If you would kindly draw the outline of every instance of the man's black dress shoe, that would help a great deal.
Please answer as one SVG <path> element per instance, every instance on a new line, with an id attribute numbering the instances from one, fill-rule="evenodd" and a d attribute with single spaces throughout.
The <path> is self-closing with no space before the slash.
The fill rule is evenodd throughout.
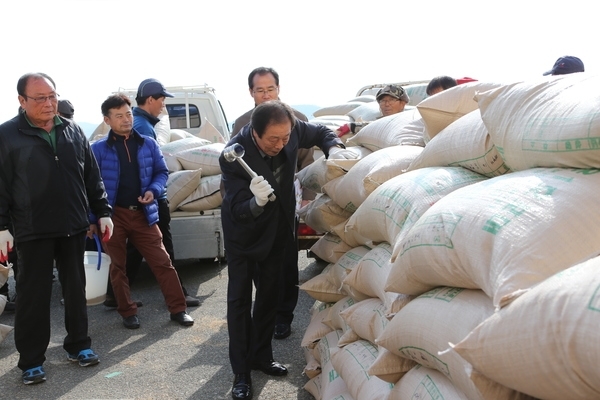
<path id="1" fill-rule="evenodd" d="M 191 326 L 195 323 L 191 316 L 184 311 L 178 313 L 170 315 L 170 319 L 179 323 L 180 325 L 185 326 Z"/>
<path id="2" fill-rule="evenodd" d="M 253 364 L 252 367 L 253 370 L 259 370 L 266 374 L 273 376 L 282 376 L 287 375 L 288 371 L 287 368 L 280 363 L 272 360 L 264 362 L 258 362 Z"/>
<path id="3" fill-rule="evenodd" d="M 250 374 L 236 374 L 234 380 L 232 391 L 232 398 L 235 399 L 248 399 L 246 400 L 252 399 L 252 392 Z"/>
<path id="4" fill-rule="evenodd" d="M 136 329 L 140 327 L 140 323 L 138 318 L 137 315 L 133 315 L 128 317 L 123 318 L 123 325 L 128 329 Z"/>
<path id="5" fill-rule="evenodd" d="M 277 324 L 275 325 L 274 334 L 274 338 L 277 339 L 284 339 L 291 335 L 291 325 L 282 323 L 281 324 Z"/>

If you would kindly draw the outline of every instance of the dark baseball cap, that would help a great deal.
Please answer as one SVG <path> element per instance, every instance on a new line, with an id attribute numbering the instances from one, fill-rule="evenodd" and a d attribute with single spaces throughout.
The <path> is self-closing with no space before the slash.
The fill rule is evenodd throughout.
<path id="1" fill-rule="evenodd" d="M 410 100 L 406 92 L 401 86 L 395 85 L 387 85 L 378 91 L 376 97 L 376 101 L 379 101 L 384 95 L 388 95 L 399 100 L 405 101 L 407 104 Z"/>
<path id="2" fill-rule="evenodd" d="M 157 80 L 152 78 L 148 78 L 141 82 L 138 88 L 137 97 L 142 98 L 152 96 L 159 95 L 167 97 L 174 97 L 174 95 L 166 91 L 165 87 Z"/>
<path id="3" fill-rule="evenodd" d="M 69 100 L 62 100 L 62 99 L 58 101 L 58 112 L 66 118 L 72 119 L 74 114 L 74 108 L 72 104 Z"/>
<path id="4" fill-rule="evenodd" d="M 544 76 L 549 75 L 560 75 L 573 73 L 580 72 L 584 72 L 584 65 L 582 61 L 578 58 L 573 56 L 564 56 L 557 59 L 552 69 L 543 73 Z"/>

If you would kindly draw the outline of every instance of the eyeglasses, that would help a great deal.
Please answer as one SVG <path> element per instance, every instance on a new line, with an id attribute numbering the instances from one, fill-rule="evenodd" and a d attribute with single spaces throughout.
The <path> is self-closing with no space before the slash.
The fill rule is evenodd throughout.
<path id="1" fill-rule="evenodd" d="M 254 94 L 257 95 L 261 95 L 268 94 L 270 95 L 276 92 L 279 89 L 276 87 L 270 87 L 266 89 L 258 89 L 253 91 Z"/>
<path id="2" fill-rule="evenodd" d="M 399 99 L 393 98 L 389 98 L 387 99 L 383 99 L 378 101 L 379 104 L 393 104 L 400 101 Z"/>
<path id="3" fill-rule="evenodd" d="M 56 93 L 49 96 L 29 97 L 31 96 L 24 95 L 25 98 L 27 98 L 31 99 L 37 103 L 38 104 L 42 104 L 48 101 L 49 100 L 54 103 L 58 101 L 58 99 L 59 95 Z"/>

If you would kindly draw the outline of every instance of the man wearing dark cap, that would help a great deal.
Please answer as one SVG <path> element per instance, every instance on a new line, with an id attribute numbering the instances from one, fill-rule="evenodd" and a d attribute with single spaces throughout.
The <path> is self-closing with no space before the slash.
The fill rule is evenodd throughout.
<path id="1" fill-rule="evenodd" d="M 139 86 L 136 96 L 136 100 L 137 106 L 132 109 L 134 119 L 133 127 L 140 135 L 151 137 L 156 140 L 157 138 L 154 127 L 161 120 L 158 118 L 165 105 L 165 97 L 175 97 L 165 89 L 161 82 L 156 79 L 150 78 L 142 81 Z M 158 203 L 159 219 L 157 224 L 163 236 L 163 243 L 174 265 L 175 259 L 172 235 L 170 231 L 170 223 L 171 219 L 166 189 L 165 187 L 158 199 Z M 132 245 L 128 243 L 126 267 L 130 287 L 135 279 L 141 266 L 143 257 L 137 249 Z M 182 283 L 182 289 L 184 293 L 187 307 L 192 307 L 199 306 L 200 302 L 197 298 L 190 296 Z M 117 307 L 117 305 L 110 287 L 105 305 L 111 307 Z"/>
<path id="2" fill-rule="evenodd" d="M 58 101 L 58 114 L 64 118 L 73 119 L 74 113 L 74 108 L 72 104 L 69 100 L 63 99 L 62 99 Z"/>
<path id="3" fill-rule="evenodd" d="M 378 102 L 382 117 L 393 115 L 402 112 L 410 100 L 410 99 L 405 90 L 401 86 L 390 84 L 379 90 L 376 96 L 376 101 Z M 341 137 L 350 132 L 357 133 L 370 122 L 354 122 L 343 125 L 335 131 Z"/>
<path id="4" fill-rule="evenodd" d="M 557 59 L 552 69 L 543 73 L 544 76 L 549 75 L 562 75 L 580 72 L 584 72 L 584 65 L 582 61 L 578 57 L 572 56 L 564 56 Z"/>

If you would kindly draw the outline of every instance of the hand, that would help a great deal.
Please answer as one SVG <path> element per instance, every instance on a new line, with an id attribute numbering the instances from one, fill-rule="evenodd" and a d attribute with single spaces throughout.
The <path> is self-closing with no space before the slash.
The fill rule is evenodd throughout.
<path id="1" fill-rule="evenodd" d="M 328 159 L 354 159 L 358 158 L 358 155 L 350 150 L 341 148 L 337 146 L 334 146 L 328 149 L 329 154 Z"/>
<path id="2" fill-rule="evenodd" d="M 99 219 L 100 230 L 102 234 L 102 241 L 105 242 L 109 241 L 112 235 L 114 226 L 112 221 L 110 217 L 103 217 Z"/>
<path id="3" fill-rule="evenodd" d="M 345 124 L 341 126 L 335 131 L 339 138 L 343 136 L 351 131 L 349 124 Z"/>
<path id="4" fill-rule="evenodd" d="M 12 250 L 14 242 L 13 241 L 13 237 L 8 230 L 0 231 L 0 262 L 5 263 L 8 259 L 8 253 Z"/>
<path id="5" fill-rule="evenodd" d="M 250 189 L 254 195 L 256 200 L 257 205 L 262 207 L 268 203 L 269 199 L 269 195 L 274 192 L 270 184 L 265 180 L 263 176 L 258 176 L 253 178 L 250 184 Z"/>
<path id="6" fill-rule="evenodd" d="M 151 191 L 147 191 L 144 193 L 144 197 L 139 196 L 138 199 L 139 202 L 144 205 L 152 203 L 154 200 L 154 196 L 152 192 Z"/>

